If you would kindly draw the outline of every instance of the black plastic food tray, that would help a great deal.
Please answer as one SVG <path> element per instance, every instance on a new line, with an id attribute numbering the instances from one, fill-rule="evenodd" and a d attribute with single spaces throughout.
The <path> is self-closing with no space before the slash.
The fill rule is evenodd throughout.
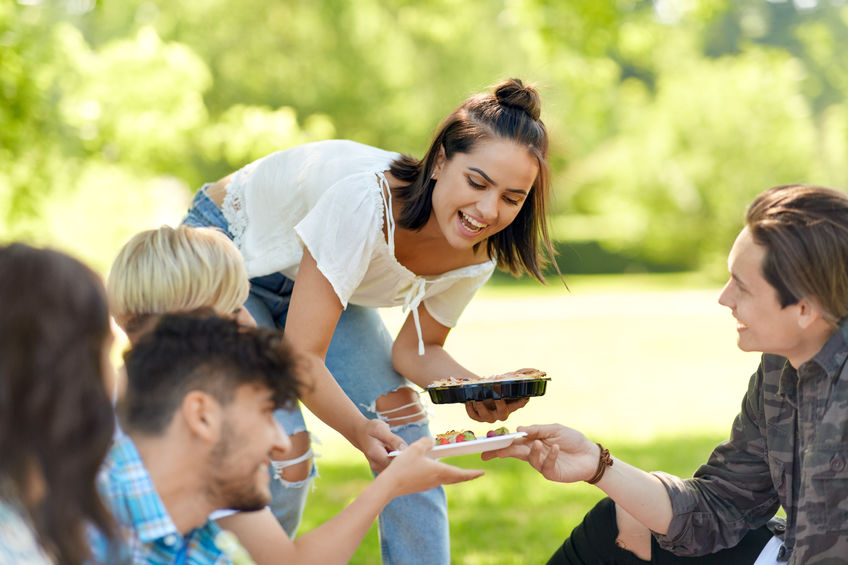
<path id="1" fill-rule="evenodd" d="M 547 382 L 551 377 L 542 377 L 535 379 L 524 379 L 487 382 L 478 382 L 460 385 L 427 387 L 431 400 L 434 404 L 461 403 L 472 401 L 507 399 L 541 396 L 545 394 Z"/>

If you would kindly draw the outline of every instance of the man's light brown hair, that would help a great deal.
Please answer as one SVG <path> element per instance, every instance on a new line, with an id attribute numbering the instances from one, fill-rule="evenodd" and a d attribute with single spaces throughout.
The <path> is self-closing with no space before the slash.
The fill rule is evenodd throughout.
<path id="1" fill-rule="evenodd" d="M 848 194 L 828 188 L 804 185 L 789 185 L 770 188 L 762 193 L 752 202 L 747 211 L 746 224 L 755 242 L 767 248 L 762 267 L 763 277 L 777 290 L 782 308 L 796 303 L 803 298 L 811 299 L 828 322 L 835 324 L 848 317 Z"/>

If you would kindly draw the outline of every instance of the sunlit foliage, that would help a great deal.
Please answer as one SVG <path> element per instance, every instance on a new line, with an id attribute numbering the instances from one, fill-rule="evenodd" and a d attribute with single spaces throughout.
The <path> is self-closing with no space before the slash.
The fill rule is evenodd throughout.
<path id="1" fill-rule="evenodd" d="M 341 137 L 420 155 L 439 119 L 464 97 L 510 75 L 536 82 L 545 97 L 543 115 L 551 132 L 557 237 L 629 257 L 631 268 L 700 269 L 721 274 L 724 253 L 740 225 L 744 207 L 754 194 L 776 183 L 807 182 L 846 188 L 848 181 L 848 8 L 844 0 L 575 0 L 435 0 L 191 1 L 0 0 L 0 237 L 55 243 L 103 266 L 128 234 L 152 224 L 177 221 L 191 191 L 268 152 L 313 140 Z M 80 226 L 97 226 L 102 237 L 84 238 Z"/>

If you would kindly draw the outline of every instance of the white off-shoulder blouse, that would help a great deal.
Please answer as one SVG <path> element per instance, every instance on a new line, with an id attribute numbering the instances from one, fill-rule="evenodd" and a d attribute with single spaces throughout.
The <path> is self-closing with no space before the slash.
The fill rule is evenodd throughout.
<path id="1" fill-rule="evenodd" d="M 231 179 L 222 208 L 235 242 L 244 257 L 248 276 L 255 277 L 280 272 L 291 279 L 295 278 L 305 245 L 321 272 L 331 284 L 343 307 L 350 303 L 370 307 L 402 306 L 412 310 L 419 337 L 419 352 L 423 351 L 417 308 L 422 303 L 432 317 L 445 327 L 453 327 L 473 295 L 491 276 L 496 265 L 493 260 L 452 270 L 436 276 L 417 276 L 397 261 L 394 251 L 394 226 L 390 193 L 384 174 L 398 154 L 346 140 L 332 140 L 307 144 L 271 154 L 240 169 Z M 383 221 L 388 221 L 385 239 L 383 233 Z"/>

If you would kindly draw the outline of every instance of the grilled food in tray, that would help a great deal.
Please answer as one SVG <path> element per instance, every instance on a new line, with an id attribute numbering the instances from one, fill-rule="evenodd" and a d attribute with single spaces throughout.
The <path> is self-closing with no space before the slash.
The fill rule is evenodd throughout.
<path id="1" fill-rule="evenodd" d="M 535 369 L 526 368 L 502 374 L 486 377 L 449 377 L 437 380 L 426 387 L 432 402 L 436 404 L 461 403 L 473 401 L 523 398 L 544 395 L 549 378 L 545 372 Z"/>

